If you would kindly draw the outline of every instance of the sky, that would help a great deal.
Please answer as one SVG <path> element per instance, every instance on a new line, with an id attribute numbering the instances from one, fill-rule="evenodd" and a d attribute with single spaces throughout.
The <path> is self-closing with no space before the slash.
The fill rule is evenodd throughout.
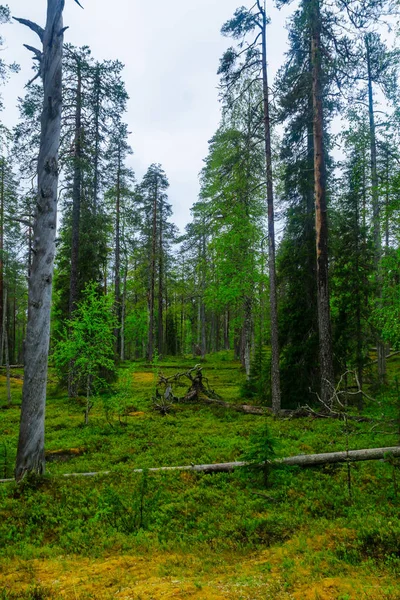
<path id="1" fill-rule="evenodd" d="M 139 181 L 151 163 L 161 163 L 170 181 L 169 198 L 174 210 L 173 220 L 182 231 L 190 219 L 190 208 L 197 199 L 199 191 L 198 176 L 208 149 L 208 142 L 218 126 L 220 115 L 217 71 L 220 57 L 231 42 L 220 34 L 221 26 L 241 4 L 252 6 L 247 0 L 111 0 L 81 0 L 84 11 L 72 0 L 66 0 L 64 22 L 69 26 L 64 40 L 77 46 L 88 45 L 95 59 L 117 59 L 125 64 L 123 76 L 130 99 L 125 117 L 130 133 L 130 142 L 134 152 L 130 162 Z M 23 47 L 24 43 L 37 46 L 38 37 L 27 28 L 16 23 L 2 27 L 5 40 L 4 60 L 18 62 L 22 68 L 18 74 L 12 76 L 3 91 L 5 109 L 0 117 L 7 126 L 14 126 L 18 119 L 17 98 L 24 95 L 24 86 L 32 76 L 32 55 Z M 292 8 L 279 11 L 269 3 L 271 22 L 268 31 L 269 68 L 271 81 L 283 62 L 287 44 L 286 19 Z M 12 15 L 32 20 L 43 26 L 45 22 L 46 0 L 8 0 Z"/>

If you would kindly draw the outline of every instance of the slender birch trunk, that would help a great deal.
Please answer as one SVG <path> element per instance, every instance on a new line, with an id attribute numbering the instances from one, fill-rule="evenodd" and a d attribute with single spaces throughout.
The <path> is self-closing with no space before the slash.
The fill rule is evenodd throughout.
<path id="1" fill-rule="evenodd" d="M 45 30 L 33 23 L 21 20 L 38 34 L 43 46 L 42 52 L 35 51 L 36 56 L 40 55 L 41 75 L 43 80 L 44 96 L 41 124 L 41 135 L 38 162 L 38 190 L 35 220 L 33 231 L 33 258 L 29 282 L 28 317 L 25 347 L 25 365 L 20 428 L 15 474 L 16 480 L 20 480 L 28 473 L 44 474 L 45 468 L 45 458 L 44 445 L 46 392 L 50 330 L 50 317 L 57 217 L 58 155 L 60 136 L 62 100 L 62 80 L 63 18 L 64 0 L 47 0 L 47 20 Z"/>

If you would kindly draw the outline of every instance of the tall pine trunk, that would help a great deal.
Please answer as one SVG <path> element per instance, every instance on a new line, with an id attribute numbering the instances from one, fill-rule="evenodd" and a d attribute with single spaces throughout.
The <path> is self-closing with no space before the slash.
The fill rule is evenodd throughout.
<path id="1" fill-rule="evenodd" d="M 332 395 L 332 385 L 334 385 L 334 377 L 332 343 L 330 309 L 328 262 L 328 232 L 325 160 L 323 113 L 322 96 L 321 43 L 321 24 L 319 0 L 312 0 L 311 19 L 312 94 L 313 98 L 313 121 L 314 157 L 315 212 L 317 267 L 317 292 L 321 385 L 321 399 L 327 403 Z"/>
<path id="2" fill-rule="evenodd" d="M 154 193 L 152 223 L 152 246 L 151 253 L 150 276 L 149 305 L 149 318 L 148 341 L 147 359 L 151 361 L 153 360 L 154 346 L 154 311 L 155 289 L 156 252 L 157 232 L 157 199 L 158 193 L 157 184 L 156 184 Z"/>
<path id="3" fill-rule="evenodd" d="M 58 157 L 60 138 L 62 99 L 62 78 L 63 20 L 64 0 L 48 0 L 46 29 L 35 27 L 43 44 L 41 60 L 41 71 L 43 79 L 44 96 L 41 123 L 41 135 L 38 162 L 38 184 L 37 207 L 33 232 L 34 250 L 29 285 L 28 308 L 28 317 L 25 348 L 25 365 L 19 438 L 15 474 L 17 481 L 21 480 L 26 473 L 44 474 L 45 468 L 44 442 L 46 393 L 50 328 L 50 317 L 57 217 Z"/>
<path id="4" fill-rule="evenodd" d="M 99 188 L 99 165 L 100 143 L 100 110 L 101 104 L 100 99 L 101 89 L 100 66 L 98 63 L 96 66 L 95 76 L 94 80 L 96 93 L 95 98 L 94 117 L 95 139 L 94 164 L 93 194 L 94 208 L 95 212 L 97 211 Z"/>
<path id="5" fill-rule="evenodd" d="M 163 217 L 162 202 L 160 203 L 159 220 L 159 242 L 158 281 L 158 327 L 157 325 L 158 333 L 158 354 L 162 356 L 163 350 L 164 341 L 163 320 L 163 226 L 162 219 Z"/>
<path id="6" fill-rule="evenodd" d="M 271 137 L 268 78 L 267 67 L 267 41 L 266 37 L 267 23 L 267 17 L 265 7 L 262 13 L 263 20 L 262 33 L 262 62 L 263 84 L 263 99 L 265 144 L 267 187 L 268 221 L 269 265 L 270 297 L 271 341 L 271 355 L 272 359 L 271 370 L 272 409 L 276 415 L 281 409 L 281 396 L 280 375 L 279 354 L 278 315 L 276 274 L 275 255 L 275 238 L 274 205 L 273 179 L 272 166 Z"/>

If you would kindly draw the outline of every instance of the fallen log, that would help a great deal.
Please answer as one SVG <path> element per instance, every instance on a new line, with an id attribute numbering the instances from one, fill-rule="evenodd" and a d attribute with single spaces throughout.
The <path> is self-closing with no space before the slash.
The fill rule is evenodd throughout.
<path id="1" fill-rule="evenodd" d="M 206 404 L 215 405 L 230 409 L 247 414 L 260 415 L 265 415 L 269 411 L 270 413 L 271 409 L 251 405 L 241 404 L 234 404 L 225 402 L 221 400 L 212 399 L 202 395 L 199 401 Z"/>
<path id="2" fill-rule="evenodd" d="M 270 464 L 293 466 L 306 467 L 322 466 L 328 464 L 332 464 L 364 461 L 373 460 L 385 460 L 387 457 L 400 458 L 400 446 L 394 447 L 389 447 L 336 452 L 328 453 L 299 455 L 283 458 L 277 458 L 271 461 Z M 243 461 L 238 462 L 220 463 L 213 464 L 193 465 L 165 467 L 158 467 L 146 469 L 133 469 L 132 473 L 153 472 L 182 471 L 189 471 L 208 474 L 215 473 L 228 473 L 240 468 L 248 466 L 254 466 L 254 463 L 250 463 Z M 102 476 L 112 474 L 112 471 L 102 471 L 100 472 L 76 473 L 62 474 L 65 478 L 76 477 L 85 477 Z M 0 483 L 12 482 L 14 479 L 1 479 Z"/>

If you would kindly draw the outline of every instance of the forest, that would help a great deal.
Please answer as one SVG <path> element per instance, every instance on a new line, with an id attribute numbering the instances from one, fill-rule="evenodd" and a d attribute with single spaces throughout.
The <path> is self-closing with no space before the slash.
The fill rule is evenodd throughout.
<path id="1" fill-rule="evenodd" d="M 288 10 L 285 59 L 272 76 L 269 61 L 270 3 L 263 0 L 232 6 L 230 19 L 217 25 L 227 44 L 222 56 L 215 55 L 220 118 L 198 176 L 198 197 L 192 199 L 191 218 L 183 230 L 173 220 L 173 187 L 154 147 L 154 161 L 139 178 L 131 167 L 136 143 L 128 122 L 129 98 L 123 64 L 111 51 L 108 59 L 97 58 L 80 30 L 81 46 L 70 44 L 65 8 L 90 11 L 90 0 L 45 0 L 42 25 L 16 14 L 29 7 L 0 5 L 0 50 L 5 50 L 12 26 L 36 35 L 37 45 L 24 44 L 34 62 L 22 96 L 15 99 L 19 116 L 13 128 L 1 123 L 10 106 L 0 101 L 0 600 L 193 598 L 197 599 L 400 600 L 400 69 L 399 4 L 397 0 L 273 0 L 274 9 Z M 22 67 L 0 57 L 0 84 L 5 91 Z"/>

